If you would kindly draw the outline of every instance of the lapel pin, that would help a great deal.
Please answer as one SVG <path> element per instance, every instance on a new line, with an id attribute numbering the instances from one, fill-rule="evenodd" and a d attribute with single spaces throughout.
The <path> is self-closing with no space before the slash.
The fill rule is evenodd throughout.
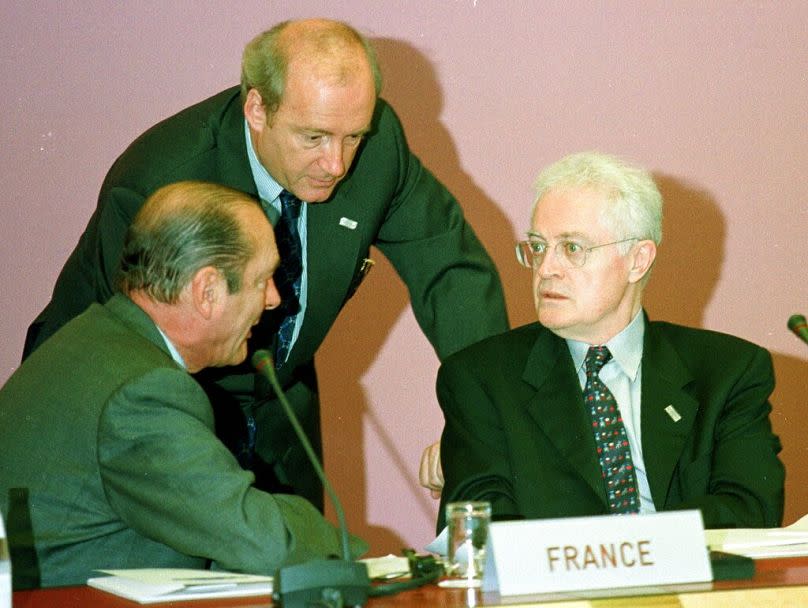
<path id="1" fill-rule="evenodd" d="M 338 224 L 351 230 L 355 230 L 358 224 L 356 221 L 346 217 L 341 217 Z"/>
<path id="2" fill-rule="evenodd" d="M 669 415 L 673 422 L 677 422 L 681 420 L 681 416 L 678 412 L 673 405 L 669 404 L 665 409 L 665 412 Z"/>

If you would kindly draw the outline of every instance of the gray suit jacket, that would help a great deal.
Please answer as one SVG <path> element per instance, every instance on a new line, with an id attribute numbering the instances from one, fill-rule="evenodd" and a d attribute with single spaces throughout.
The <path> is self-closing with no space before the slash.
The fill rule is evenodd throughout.
<path id="1" fill-rule="evenodd" d="M 267 494 L 252 487 L 254 475 L 241 469 L 234 457 L 215 436 L 212 410 L 203 389 L 172 359 L 152 320 L 127 297 L 116 295 L 103 306 L 95 304 L 56 333 L 15 372 L 0 392 L 0 504 L 9 523 L 12 553 L 29 549 L 14 540 L 25 539 L 25 530 L 13 529 L 17 522 L 29 519 L 42 586 L 82 584 L 99 568 L 170 567 L 204 567 L 212 560 L 225 569 L 269 574 L 282 565 L 339 553 L 338 533 L 308 501 L 296 496 Z M 12 512 L 22 505 L 6 504 L 12 490 L 21 488 L 28 492 L 27 515 Z"/>
<path id="2" fill-rule="evenodd" d="M 587 411 L 569 350 L 565 341 L 538 324 L 531 324 L 479 343 L 447 359 L 438 375 L 438 395 L 446 421 L 441 450 L 445 482 L 443 501 L 466 499 L 490 500 L 496 518 L 543 518 L 605 514 L 609 512 Z M 777 455 L 782 446 L 770 427 L 768 399 L 775 385 L 770 355 L 764 349 L 732 336 L 660 322 L 647 322 L 642 361 L 641 416 L 642 453 L 656 510 L 700 508 L 706 527 L 770 527 L 779 525 L 783 516 L 784 468 Z M 675 421 L 665 410 L 671 404 L 682 418 Z"/>

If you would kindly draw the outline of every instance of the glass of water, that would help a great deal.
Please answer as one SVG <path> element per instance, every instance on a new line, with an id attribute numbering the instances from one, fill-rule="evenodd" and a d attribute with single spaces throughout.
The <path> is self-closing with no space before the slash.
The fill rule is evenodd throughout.
<path id="1" fill-rule="evenodd" d="M 485 560 L 485 550 L 491 518 L 491 507 L 488 501 L 468 501 L 466 502 L 454 502 L 446 504 L 447 538 L 447 581 L 454 581 L 453 586 L 480 586 Z"/>

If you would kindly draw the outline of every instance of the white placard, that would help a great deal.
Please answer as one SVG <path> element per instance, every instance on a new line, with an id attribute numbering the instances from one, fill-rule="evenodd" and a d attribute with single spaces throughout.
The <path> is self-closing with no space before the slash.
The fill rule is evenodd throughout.
<path id="1" fill-rule="evenodd" d="M 698 510 L 666 512 L 646 515 L 605 516 L 500 522 L 492 523 L 489 529 L 486 564 L 482 588 L 487 591 L 498 591 L 501 596 L 640 586 L 703 582 L 713 580 L 701 514 Z"/>
<path id="2" fill-rule="evenodd" d="M 11 570 L 10 554 L 2 517 L 2 513 L 0 513 L 0 608 L 11 608 L 11 595 L 12 591 Z"/>

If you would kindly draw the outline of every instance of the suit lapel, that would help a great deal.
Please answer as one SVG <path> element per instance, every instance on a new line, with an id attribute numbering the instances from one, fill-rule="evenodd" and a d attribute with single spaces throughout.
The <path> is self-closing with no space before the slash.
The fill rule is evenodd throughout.
<path id="1" fill-rule="evenodd" d="M 664 508 L 673 474 L 684 444 L 689 436 L 698 411 L 698 401 L 685 389 L 692 380 L 692 376 L 673 347 L 652 323 L 648 323 L 646 329 L 642 368 L 641 422 L 642 430 L 643 458 L 654 503 L 658 510 Z"/>
<path id="2" fill-rule="evenodd" d="M 340 189 L 331 200 L 325 203 L 307 204 L 307 307 L 300 333 L 284 368 L 291 369 L 311 358 L 336 318 L 344 303 L 359 255 L 364 232 L 370 228 L 357 211 L 355 201 L 348 198 L 345 189 Z"/>
<path id="3" fill-rule="evenodd" d="M 535 387 L 536 392 L 526 405 L 527 410 L 558 451 L 567 459 L 571 466 L 587 483 L 601 500 L 606 504 L 606 494 L 596 453 L 590 418 L 584 408 L 582 392 L 566 342 L 547 330 L 542 330 L 529 356 L 522 379 Z"/>

